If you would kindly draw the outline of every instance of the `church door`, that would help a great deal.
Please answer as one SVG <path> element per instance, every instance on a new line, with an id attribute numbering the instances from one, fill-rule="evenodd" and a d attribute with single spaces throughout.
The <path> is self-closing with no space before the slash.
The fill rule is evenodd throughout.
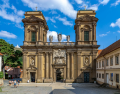
<path id="1" fill-rule="evenodd" d="M 84 72 L 84 82 L 87 83 L 89 82 L 89 72 Z"/>

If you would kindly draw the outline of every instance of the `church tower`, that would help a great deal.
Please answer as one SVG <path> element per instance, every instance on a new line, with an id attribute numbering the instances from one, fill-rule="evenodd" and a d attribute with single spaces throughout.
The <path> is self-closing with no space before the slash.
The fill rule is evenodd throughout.
<path id="1" fill-rule="evenodd" d="M 22 21 L 24 24 L 25 33 L 24 36 L 25 34 L 24 41 L 24 45 L 29 45 L 34 44 L 39 45 L 43 45 L 44 42 L 47 42 L 47 33 L 48 27 L 45 19 L 41 11 L 28 11 L 24 13 L 25 17 Z"/>
<path id="2" fill-rule="evenodd" d="M 96 24 L 98 20 L 99 19 L 95 17 L 96 14 L 94 10 L 79 10 L 77 13 L 77 17 L 76 17 L 74 29 L 76 34 L 76 45 L 87 45 L 85 44 L 93 45 L 97 45 L 96 36 Z"/>

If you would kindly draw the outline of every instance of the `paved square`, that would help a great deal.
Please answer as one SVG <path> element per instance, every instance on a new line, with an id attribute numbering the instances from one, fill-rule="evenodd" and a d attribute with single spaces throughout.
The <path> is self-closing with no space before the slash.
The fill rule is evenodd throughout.
<path id="1" fill-rule="evenodd" d="M 16 88 L 15 88 L 12 86 L 7 86 L 7 85 L 6 83 L 2 89 L 3 92 L 0 92 L 0 94 L 113 94 L 119 90 L 114 89 L 104 88 L 99 88 L 99 86 L 95 84 L 91 83 L 66 83 L 67 84 L 63 83 L 38 83 L 40 84 L 34 83 L 20 83 L 20 86 Z"/>

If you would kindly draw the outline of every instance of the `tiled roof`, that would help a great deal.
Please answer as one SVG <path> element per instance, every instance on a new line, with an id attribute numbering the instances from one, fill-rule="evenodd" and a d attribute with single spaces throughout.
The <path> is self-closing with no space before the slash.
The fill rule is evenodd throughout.
<path id="1" fill-rule="evenodd" d="M 120 40 L 119 40 L 115 42 L 106 48 L 102 50 L 102 51 L 98 56 L 97 58 L 101 57 L 119 48 L 120 48 Z"/>
<path id="2" fill-rule="evenodd" d="M 0 55 L 3 55 L 1 52 Z"/>
<path id="3" fill-rule="evenodd" d="M 102 51 L 103 50 L 98 50 L 98 56 Z"/>

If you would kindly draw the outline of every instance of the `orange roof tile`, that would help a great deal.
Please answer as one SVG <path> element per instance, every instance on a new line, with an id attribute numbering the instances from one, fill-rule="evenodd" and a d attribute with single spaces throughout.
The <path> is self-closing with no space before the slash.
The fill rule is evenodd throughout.
<path id="1" fill-rule="evenodd" d="M 115 42 L 106 48 L 102 50 L 102 51 L 98 56 L 97 58 L 101 57 L 119 48 L 120 48 L 120 38 L 119 40 Z"/>
<path id="2" fill-rule="evenodd" d="M 102 51 L 103 50 L 98 50 L 98 56 Z"/>
<path id="3" fill-rule="evenodd" d="M 3 55 L 1 52 L 0 55 Z"/>

